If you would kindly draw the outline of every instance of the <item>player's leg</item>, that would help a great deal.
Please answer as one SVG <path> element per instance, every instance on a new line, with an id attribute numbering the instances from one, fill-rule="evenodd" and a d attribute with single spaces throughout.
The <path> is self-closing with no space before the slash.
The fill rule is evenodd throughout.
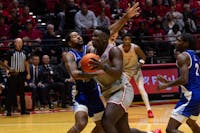
<path id="1" fill-rule="evenodd" d="M 88 122 L 88 116 L 87 112 L 81 111 L 79 111 L 75 113 L 75 123 L 72 128 L 68 130 L 67 133 L 79 133 L 84 129 Z"/>
<path id="2" fill-rule="evenodd" d="M 182 123 L 175 119 L 171 117 L 168 123 L 168 125 L 166 129 L 166 132 L 169 133 L 183 133 L 183 132 L 178 130 L 179 127 Z"/>
<path id="3" fill-rule="evenodd" d="M 137 75 L 134 76 L 135 81 L 138 87 L 140 93 L 144 102 L 148 112 L 148 116 L 149 118 L 153 118 L 154 117 L 151 109 L 148 96 L 144 87 L 144 81 L 143 77 L 142 72 L 140 69 L 137 74 Z"/>
<path id="4" fill-rule="evenodd" d="M 112 103 L 107 103 L 107 104 L 103 117 L 102 122 L 104 130 L 107 133 L 118 133 L 118 127 L 117 129 L 116 124 L 124 114 L 125 112 L 123 108 L 122 109 L 121 105 L 116 104 Z"/>
<path id="5" fill-rule="evenodd" d="M 95 121 L 96 126 L 94 128 L 92 131 L 92 133 L 105 133 L 102 125 L 102 121 L 100 119 L 99 121 Z"/>
<path id="6" fill-rule="evenodd" d="M 186 122 L 189 127 L 190 127 L 193 132 L 194 133 L 200 133 L 200 128 L 198 124 L 197 125 L 196 121 L 189 118 Z"/>
<path id="7" fill-rule="evenodd" d="M 92 118 L 96 125 L 92 131 L 92 133 L 105 133 L 102 125 L 102 119 L 104 112 L 105 108 L 103 103 L 101 99 L 101 95 L 102 97 L 100 90 L 100 86 L 96 85 L 96 88 L 90 90 L 91 95 L 88 96 L 88 113 L 91 118 L 92 115 Z"/>

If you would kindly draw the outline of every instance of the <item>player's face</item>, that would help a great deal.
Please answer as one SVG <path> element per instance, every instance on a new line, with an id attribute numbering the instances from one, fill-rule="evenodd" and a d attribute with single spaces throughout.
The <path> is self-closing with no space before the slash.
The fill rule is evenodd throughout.
<path id="1" fill-rule="evenodd" d="M 181 51 L 182 51 L 182 50 L 184 46 L 184 42 L 181 37 L 180 35 L 179 38 L 178 36 L 175 42 L 175 44 L 176 50 Z"/>
<path id="2" fill-rule="evenodd" d="M 94 47 L 98 49 L 103 48 L 104 48 L 105 44 L 106 46 L 108 42 L 108 39 L 105 34 L 104 32 L 103 34 L 103 32 L 99 30 L 95 30 L 93 34 L 92 41 Z"/>
<path id="3" fill-rule="evenodd" d="M 80 45 L 82 46 L 83 44 L 83 39 L 77 32 L 74 32 L 70 33 L 70 39 L 69 43 L 71 47 L 81 46 Z"/>
<path id="4" fill-rule="evenodd" d="M 127 45 L 126 46 L 131 44 L 131 37 L 127 36 L 126 35 L 123 39 L 123 45 Z"/>

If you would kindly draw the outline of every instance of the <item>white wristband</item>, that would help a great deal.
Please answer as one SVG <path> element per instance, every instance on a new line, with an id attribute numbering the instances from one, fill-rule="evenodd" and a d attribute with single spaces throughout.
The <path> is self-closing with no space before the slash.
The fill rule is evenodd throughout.
<path id="1" fill-rule="evenodd" d="M 139 63 L 144 64 L 145 62 L 145 60 L 141 59 L 140 58 Z"/>

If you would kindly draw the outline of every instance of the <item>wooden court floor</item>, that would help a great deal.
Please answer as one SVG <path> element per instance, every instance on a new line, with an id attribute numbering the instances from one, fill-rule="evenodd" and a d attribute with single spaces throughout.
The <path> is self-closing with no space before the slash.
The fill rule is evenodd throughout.
<path id="1" fill-rule="evenodd" d="M 0 116 L 0 133 L 66 133 L 67 129 L 68 129 L 72 126 L 74 122 L 74 118 L 73 117 L 74 115 L 71 109 L 66 110 L 68 111 L 54 113 L 34 114 L 24 116 L 18 115 L 13 115 L 12 117 Z M 146 110 L 144 106 L 136 106 L 130 107 L 129 112 L 129 123 L 131 127 L 133 127 L 144 130 L 149 131 L 157 128 L 161 128 L 163 133 L 165 133 L 166 124 L 167 124 L 170 114 L 174 106 L 174 104 L 166 104 L 164 105 L 156 105 L 152 106 L 152 109 L 154 113 L 155 117 L 156 118 L 150 118 L 152 119 L 147 118 Z M 84 133 L 90 133 L 90 132 L 94 126 L 93 122 L 90 119 L 89 122 L 86 128 L 83 132 Z M 179 128 L 186 133 L 192 133 L 188 126 L 184 124 Z M 198 124 L 200 124 L 200 117 L 198 120 Z"/>

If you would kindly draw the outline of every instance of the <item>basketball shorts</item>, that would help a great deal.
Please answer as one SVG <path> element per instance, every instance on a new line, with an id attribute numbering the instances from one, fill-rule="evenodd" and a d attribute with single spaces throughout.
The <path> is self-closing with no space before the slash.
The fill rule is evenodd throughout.
<path id="1" fill-rule="evenodd" d="M 189 118 L 193 120 L 197 120 L 198 116 L 200 112 L 200 92 L 194 92 L 188 91 L 184 93 L 182 93 L 182 95 L 179 101 L 176 105 L 172 112 L 171 117 L 176 120 L 182 123 L 186 121 Z"/>

